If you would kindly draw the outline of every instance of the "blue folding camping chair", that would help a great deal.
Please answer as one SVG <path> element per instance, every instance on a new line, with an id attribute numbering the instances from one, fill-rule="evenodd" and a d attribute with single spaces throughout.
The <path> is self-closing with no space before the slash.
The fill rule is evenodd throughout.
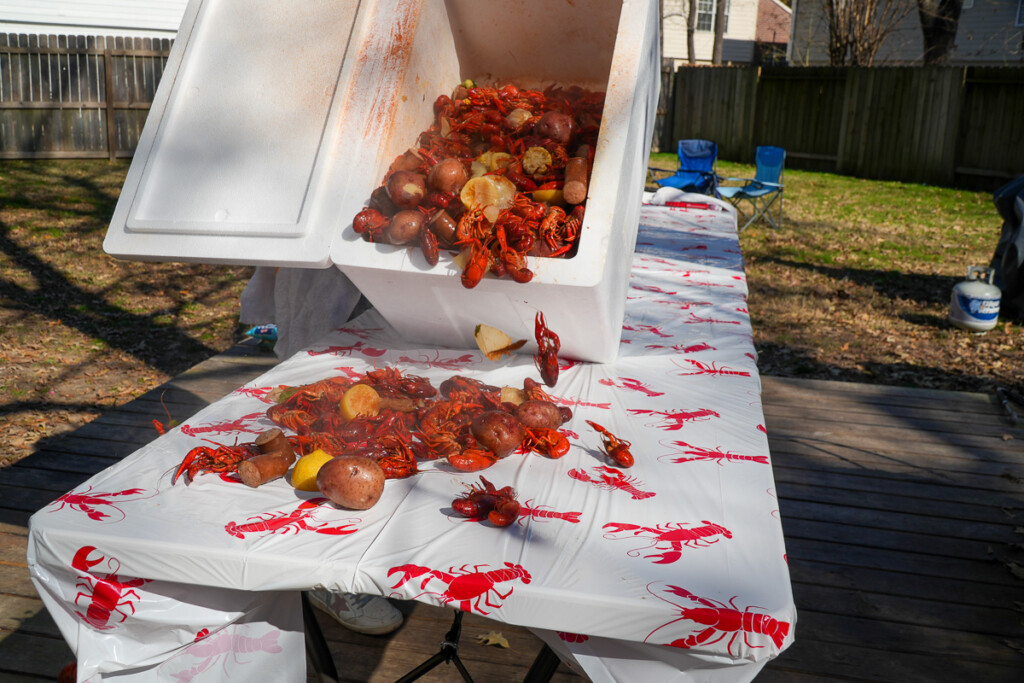
<path id="1" fill-rule="evenodd" d="M 722 178 L 723 183 L 734 181 L 743 185 L 719 185 L 718 190 L 720 196 L 728 200 L 739 210 L 741 201 L 749 202 L 751 206 L 751 215 L 740 229 L 740 231 L 761 218 L 778 230 L 782 222 L 783 193 L 784 189 L 783 180 L 784 165 L 786 152 L 783 148 L 771 146 L 757 146 L 755 161 L 756 165 L 755 179 L 737 178 Z M 771 210 L 777 201 L 777 211 L 775 216 Z"/>
<path id="2" fill-rule="evenodd" d="M 649 169 L 653 182 L 660 187 L 672 187 L 685 191 L 717 196 L 717 176 L 715 172 L 715 164 L 717 156 L 717 143 L 708 140 L 698 139 L 678 140 L 677 154 L 679 159 L 679 168 L 673 175 L 659 179 L 653 178 L 653 172 L 660 169 Z"/>

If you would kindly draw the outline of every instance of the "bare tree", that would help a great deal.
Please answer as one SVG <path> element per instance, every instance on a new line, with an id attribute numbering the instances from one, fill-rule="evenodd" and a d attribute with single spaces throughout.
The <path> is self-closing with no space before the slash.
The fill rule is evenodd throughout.
<path id="1" fill-rule="evenodd" d="M 697 0 L 688 0 L 686 36 L 687 34 L 687 49 L 688 61 L 690 65 L 696 65 L 695 44 L 695 36 L 697 16 Z"/>
<path id="2" fill-rule="evenodd" d="M 852 22 L 850 18 L 851 3 L 846 0 L 821 0 L 822 11 L 825 17 L 828 29 L 828 52 L 831 66 L 845 66 L 849 55 L 852 29 Z"/>
<path id="3" fill-rule="evenodd" d="M 712 53 L 712 64 L 718 66 L 722 65 L 722 59 L 724 36 L 724 31 L 726 20 L 726 10 L 727 0 L 715 0 L 714 35 Z"/>
<path id="4" fill-rule="evenodd" d="M 913 0 L 819 0 L 828 26 L 828 50 L 831 66 L 871 66 L 885 40 L 910 13 L 915 6 Z"/>
<path id="5" fill-rule="evenodd" d="M 935 65 L 947 63 L 954 47 L 958 24 L 962 9 L 962 0 L 917 0 L 917 5 L 922 31 L 924 47 L 923 60 L 925 65 Z"/>

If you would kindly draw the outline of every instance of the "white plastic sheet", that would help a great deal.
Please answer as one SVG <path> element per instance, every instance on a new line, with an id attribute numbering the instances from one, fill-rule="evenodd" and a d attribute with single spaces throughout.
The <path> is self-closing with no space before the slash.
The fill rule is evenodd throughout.
<path id="1" fill-rule="evenodd" d="M 456 373 L 512 387 L 539 374 L 528 354 L 490 362 L 476 350 L 411 347 L 372 310 L 237 390 L 32 517 L 28 561 L 45 603 L 79 658 L 79 680 L 114 680 L 113 673 L 147 676 L 146 680 L 300 680 L 304 661 L 296 591 L 318 586 L 444 604 L 533 629 L 564 658 L 596 680 L 746 681 L 792 642 L 796 618 L 766 437 L 735 218 L 728 212 L 645 207 L 632 270 L 619 359 L 611 365 L 565 362 L 552 396 L 575 412 L 564 426 L 572 447 L 562 459 L 513 454 L 482 473 L 497 486 L 513 485 L 525 507 L 518 522 L 503 530 L 455 516 L 450 502 L 479 476 L 454 471 L 442 461 L 422 463 L 420 475 L 387 482 L 381 501 L 362 513 L 339 509 L 315 493 L 298 492 L 282 479 L 254 489 L 213 473 L 171 486 L 171 474 L 188 450 L 198 445 L 249 441 L 272 424 L 264 417 L 269 390 L 391 365 L 439 383 Z M 601 453 L 601 438 L 584 421 L 594 420 L 632 444 L 635 467 L 613 469 Z"/>

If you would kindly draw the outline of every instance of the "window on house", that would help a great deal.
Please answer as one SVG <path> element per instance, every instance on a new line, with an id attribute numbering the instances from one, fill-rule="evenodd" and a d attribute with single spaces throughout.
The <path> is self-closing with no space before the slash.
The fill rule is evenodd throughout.
<path id="1" fill-rule="evenodd" d="M 974 0 L 962 0 L 962 4 L 961 8 L 962 10 L 973 9 L 974 5 Z"/>
<path id="2" fill-rule="evenodd" d="M 698 0 L 697 5 L 697 14 L 696 31 L 712 31 L 714 26 L 714 21 L 716 0 Z M 725 20 L 723 28 L 723 33 L 728 31 L 728 21 L 730 0 L 725 0 Z"/>
<path id="3" fill-rule="evenodd" d="M 1024 26 L 1024 0 L 1018 0 L 1018 5 L 1015 26 Z"/>

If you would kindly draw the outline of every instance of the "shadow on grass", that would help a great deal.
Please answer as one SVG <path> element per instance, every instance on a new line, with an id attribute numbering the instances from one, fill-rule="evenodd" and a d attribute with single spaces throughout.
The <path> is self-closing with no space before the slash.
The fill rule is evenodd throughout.
<path id="1" fill-rule="evenodd" d="M 80 332 L 86 342 L 127 353 L 157 371 L 173 375 L 216 353 L 216 349 L 192 337 L 176 321 L 188 307 L 211 303 L 224 286 L 216 280 L 190 279 L 189 274 L 157 275 L 158 283 L 138 269 L 97 290 L 75 283 L 68 268 L 79 264 L 86 268 L 104 267 L 104 261 L 91 255 L 78 261 L 72 256 L 66 267 L 47 258 L 46 249 L 62 249 L 62 241 L 95 240 L 96 233 L 103 233 L 116 204 L 115 182 L 103 183 L 91 180 L 87 175 L 61 171 L 60 167 L 52 164 L 21 170 L 17 181 L 23 184 L 5 198 L 5 208 L 15 214 L 29 210 L 44 219 L 29 224 L 29 230 L 44 234 L 55 230 L 53 246 L 30 246 L 17 239 L 12 224 L 0 222 L 0 257 L 4 258 L 13 274 L 0 277 L 0 296 L 10 324 L 20 317 L 45 319 Z M 102 412 L 109 405 L 50 403 L 40 396 L 30 395 L 21 400 L 9 394 L 0 406 L 0 416 L 28 412 L 50 413 L 69 410 Z M 170 303 L 155 310 L 135 313 L 119 300 L 125 291 L 129 297 L 159 294 L 158 290 L 187 290 L 188 297 L 175 295 Z M 83 364 L 64 364 L 63 371 L 51 383 L 59 384 L 80 371 Z M 67 229 L 61 217 L 71 217 L 77 226 Z M 51 349 L 47 352 L 60 361 L 60 351 Z"/>
<path id="2" fill-rule="evenodd" d="M 894 300 L 899 299 L 929 305 L 937 305 L 948 304 L 952 288 L 963 278 L 930 274 L 907 273 L 894 270 L 866 269 L 835 267 L 770 256 L 762 256 L 757 260 L 797 270 L 813 272 L 830 278 L 840 284 L 847 281 L 873 290 L 884 297 Z"/>

